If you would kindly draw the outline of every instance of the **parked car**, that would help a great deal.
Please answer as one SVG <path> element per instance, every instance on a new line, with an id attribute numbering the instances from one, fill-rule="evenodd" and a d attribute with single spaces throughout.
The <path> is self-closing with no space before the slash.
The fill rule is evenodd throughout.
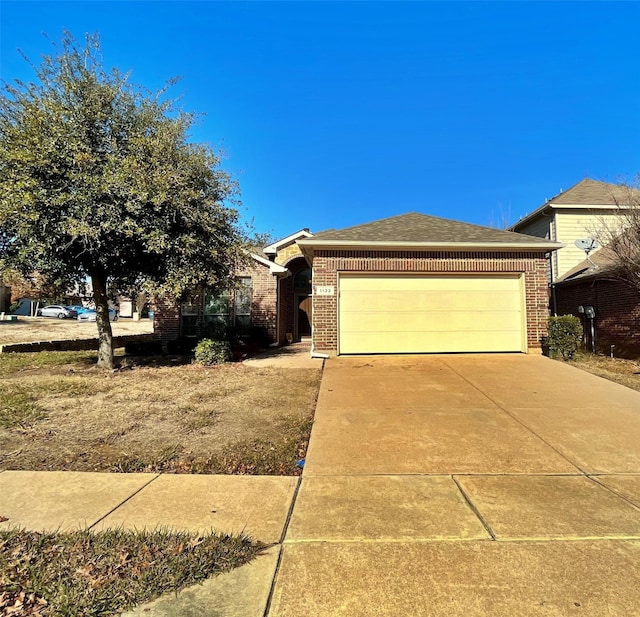
<path id="1" fill-rule="evenodd" d="M 77 318 L 78 321 L 96 321 L 96 311 L 93 309 L 87 309 L 86 311 L 78 315 Z M 109 317 L 110 321 L 117 321 L 119 316 L 115 309 L 109 308 Z"/>
<path id="2" fill-rule="evenodd" d="M 77 311 L 68 306 L 58 305 L 49 305 L 38 310 L 38 316 L 49 317 L 56 317 L 60 319 L 76 319 L 78 315 Z"/>
<path id="3" fill-rule="evenodd" d="M 78 315 L 80 315 L 92 309 L 90 309 L 82 305 L 73 305 L 68 308 L 70 308 L 76 311 Z"/>

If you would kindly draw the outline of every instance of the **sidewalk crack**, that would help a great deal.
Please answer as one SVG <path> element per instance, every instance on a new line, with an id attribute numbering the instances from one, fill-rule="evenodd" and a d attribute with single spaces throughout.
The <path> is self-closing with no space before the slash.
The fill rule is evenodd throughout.
<path id="1" fill-rule="evenodd" d="M 263 615 L 263 617 L 268 617 L 271 608 L 281 564 L 284 549 L 283 545 L 297 499 L 302 481 L 302 477 L 298 477 L 297 482 L 283 529 L 280 539 L 278 557 L 269 592 Z"/>
<path id="2" fill-rule="evenodd" d="M 454 475 L 451 475 L 451 478 L 456 485 L 463 497 L 468 506 L 482 524 L 484 528 L 491 538 L 492 541 L 496 541 L 496 537 L 495 534 L 488 523 L 482 515 L 478 509 L 472 501 L 470 497 L 464 490 Z"/>
<path id="3" fill-rule="evenodd" d="M 134 497 L 147 487 L 158 478 L 163 474 L 157 474 L 147 482 L 118 504 L 88 527 L 88 529 L 92 529 L 102 521 L 104 520 L 114 512 Z"/>

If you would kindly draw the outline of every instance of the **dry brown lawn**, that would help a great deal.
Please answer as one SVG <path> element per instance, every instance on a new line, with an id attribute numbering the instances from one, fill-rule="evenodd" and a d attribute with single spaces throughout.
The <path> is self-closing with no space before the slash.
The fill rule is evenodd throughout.
<path id="1" fill-rule="evenodd" d="M 18 321 L 0 321 L 0 344 L 36 342 L 59 340 L 95 338 L 97 335 L 97 327 L 95 322 L 79 322 L 75 320 L 61 320 L 53 318 L 31 317 L 18 316 Z M 128 319 L 121 319 L 111 323 L 114 336 L 153 333 L 153 321 L 146 319 L 135 321 Z"/>
<path id="2" fill-rule="evenodd" d="M 121 369 L 106 373 L 94 367 L 95 354 L 91 352 L 45 352 L 37 354 L 0 354 L 0 467 L 7 469 L 110 471 L 165 471 L 219 473 L 296 473 L 295 459 L 304 456 L 320 380 L 320 370 L 256 368 L 235 364 L 207 367 L 166 359 L 163 366 L 149 361 L 134 365 L 129 358 L 120 358 Z"/>
<path id="3" fill-rule="evenodd" d="M 640 361 L 636 361 L 589 354 L 583 354 L 571 361 L 571 364 L 591 373 L 636 390 L 640 392 Z"/>

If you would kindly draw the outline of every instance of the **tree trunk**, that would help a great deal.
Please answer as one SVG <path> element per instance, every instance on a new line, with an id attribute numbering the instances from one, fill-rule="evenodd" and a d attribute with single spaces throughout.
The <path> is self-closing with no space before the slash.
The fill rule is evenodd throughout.
<path id="1" fill-rule="evenodd" d="M 96 321 L 98 332 L 99 345 L 97 366 L 102 368 L 113 369 L 113 352 L 111 323 L 109 319 L 109 312 L 108 299 L 106 291 L 106 276 L 100 272 L 94 272 L 90 274 L 92 283 L 94 299 L 96 310 Z"/>

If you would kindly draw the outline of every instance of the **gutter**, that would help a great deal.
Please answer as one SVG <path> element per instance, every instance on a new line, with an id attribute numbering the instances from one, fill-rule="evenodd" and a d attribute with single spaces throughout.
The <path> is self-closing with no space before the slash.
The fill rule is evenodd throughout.
<path id="1" fill-rule="evenodd" d="M 344 248 L 349 249 L 360 248 L 364 250 L 379 249 L 411 250 L 416 249 L 433 249 L 453 251 L 465 251 L 477 249 L 484 251 L 490 250 L 497 251 L 509 251 L 513 250 L 546 252 L 562 248 L 566 245 L 560 242 L 542 241 L 537 243 L 499 242 L 412 242 L 390 241 L 330 240 L 323 241 L 315 238 L 296 242 L 302 248 L 324 248 L 337 249 Z"/>

